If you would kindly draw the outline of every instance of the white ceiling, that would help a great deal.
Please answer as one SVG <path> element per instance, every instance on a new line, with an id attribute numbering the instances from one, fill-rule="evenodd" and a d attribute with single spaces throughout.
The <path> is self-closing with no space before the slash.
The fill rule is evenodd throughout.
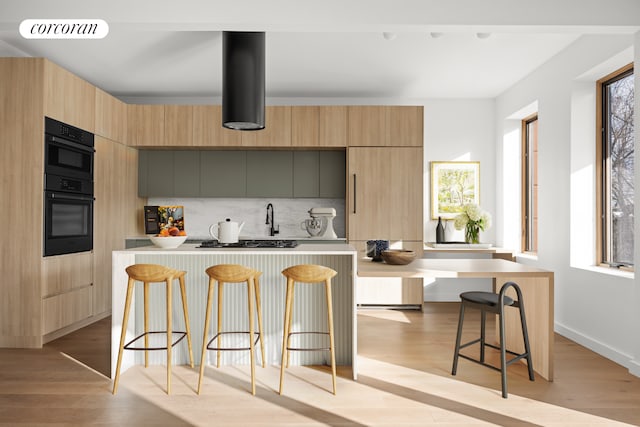
<path id="1" fill-rule="evenodd" d="M 566 0 L 562 1 L 540 0 L 538 4 L 517 0 L 457 0 L 455 8 L 434 0 L 391 1 L 369 0 L 330 0 L 316 3 L 299 0 L 260 1 L 252 0 L 218 1 L 116 0 L 101 3 L 76 0 L 23 0 L 7 6 L 4 0 L 0 10 L 0 56 L 25 56 L 46 57 L 112 94 L 122 97 L 221 97 L 221 30 L 245 30 L 266 31 L 266 82 L 267 98 L 478 98 L 495 97 L 584 34 L 602 33 L 631 34 L 640 29 L 640 2 L 631 0 Z M 109 36 L 100 40 L 26 40 L 17 32 L 20 21 L 30 18 L 103 18 L 110 26 Z M 613 13 L 603 14 L 603 4 L 616 8 Z M 394 40 L 385 40 L 383 31 L 396 33 Z M 476 38 L 478 32 L 492 33 L 487 39 Z M 441 37 L 431 37 L 433 32 L 442 33 Z"/>

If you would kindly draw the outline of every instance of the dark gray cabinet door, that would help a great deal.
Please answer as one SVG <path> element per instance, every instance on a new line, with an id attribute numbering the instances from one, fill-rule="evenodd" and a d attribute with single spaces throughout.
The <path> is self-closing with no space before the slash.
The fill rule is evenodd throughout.
<path id="1" fill-rule="evenodd" d="M 144 150 L 139 150 L 138 155 L 138 197 L 147 197 L 148 179 L 148 151 Z"/>
<path id="2" fill-rule="evenodd" d="M 174 182 L 174 176 L 173 151 L 154 151 L 148 150 L 146 154 L 147 171 L 146 176 L 146 194 L 142 195 L 144 197 L 163 197 L 175 195 Z"/>
<path id="3" fill-rule="evenodd" d="M 173 196 L 186 197 L 198 197 L 200 194 L 200 153 L 197 151 L 174 151 L 174 191 Z"/>
<path id="4" fill-rule="evenodd" d="M 314 198 L 319 196 L 320 191 L 319 168 L 319 151 L 293 151 L 293 198 Z"/>
<path id="5" fill-rule="evenodd" d="M 200 151 L 200 197 L 246 197 L 247 189 L 247 151 Z"/>
<path id="6" fill-rule="evenodd" d="M 346 152 L 342 150 L 340 151 L 319 151 L 319 198 L 344 198 L 346 189 Z"/>
<path id="7" fill-rule="evenodd" d="M 292 197 L 293 193 L 293 151 L 247 151 L 247 197 Z"/>

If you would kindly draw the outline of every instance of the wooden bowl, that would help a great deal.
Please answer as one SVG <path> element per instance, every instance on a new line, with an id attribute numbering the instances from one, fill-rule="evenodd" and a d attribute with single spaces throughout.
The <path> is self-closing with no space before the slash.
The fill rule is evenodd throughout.
<path id="1" fill-rule="evenodd" d="M 399 249 L 383 250 L 382 253 L 382 257 L 384 261 L 388 264 L 395 265 L 405 265 L 411 263 L 415 259 L 416 255 L 414 251 L 410 250 Z"/>

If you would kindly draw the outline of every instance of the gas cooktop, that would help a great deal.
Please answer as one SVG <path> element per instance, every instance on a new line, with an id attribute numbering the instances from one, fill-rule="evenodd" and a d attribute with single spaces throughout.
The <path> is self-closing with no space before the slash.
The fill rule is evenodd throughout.
<path id="1" fill-rule="evenodd" d="M 241 240 L 236 243 L 226 243 L 228 244 L 221 243 L 217 240 L 211 240 L 207 241 L 203 241 L 197 248 L 294 248 L 299 244 L 294 240 Z"/>

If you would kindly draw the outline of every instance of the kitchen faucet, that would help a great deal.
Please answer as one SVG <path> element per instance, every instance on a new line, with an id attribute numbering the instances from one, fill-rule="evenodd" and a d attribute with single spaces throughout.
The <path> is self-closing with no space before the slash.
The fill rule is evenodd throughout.
<path id="1" fill-rule="evenodd" d="M 274 214 L 274 208 L 271 202 L 267 206 L 266 224 L 271 226 L 270 227 L 270 236 L 274 236 L 279 233 L 279 227 L 277 228 L 275 227 Z M 269 212 L 271 212 L 271 216 L 270 217 Z"/>

